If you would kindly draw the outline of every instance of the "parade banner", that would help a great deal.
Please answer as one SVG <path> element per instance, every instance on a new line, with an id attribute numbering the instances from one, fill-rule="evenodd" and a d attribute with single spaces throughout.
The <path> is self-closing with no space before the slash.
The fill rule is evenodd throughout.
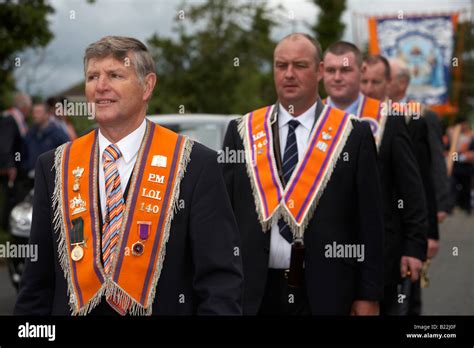
<path id="1" fill-rule="evenodd" d="M 451 78 L 451 67 L 457 64 L 453 61 L 454 45 L 454 36 L 457 24 L 458 14 L 426 16 L 369 17 L 369 53 L 374 54 L 380 54 L 388 58 L 400 58 L 408 65 L 411 75 L 411 81 L 407 92 L 408 98 L 433 107 L 442 113 L 453 112 L 453 107 L 449 102 L 448 88 Z"/>

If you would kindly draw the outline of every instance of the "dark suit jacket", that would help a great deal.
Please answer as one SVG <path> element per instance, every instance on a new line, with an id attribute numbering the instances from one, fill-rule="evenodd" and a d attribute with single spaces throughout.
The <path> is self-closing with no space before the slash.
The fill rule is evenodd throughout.
<path id="1" fill-rule="evenodd" d="M 18 166 L 19 161 L 15 161 L 15 153 L 20 151 L 20 153 L 24 150 L 24 146 L 22 138 L 20 132 L 16 123 L 12 116 L 2 116 L 0 113 L 0 169 L 6 168 L 10 168 Z M 22 152 L 22 157 L 24 154 Z"/>
<path id="2" fill-rule="evenodd" d="M 431 145 L 430 145 L 428 125 L 424 117 L 420 117 L 416 119 L 411 119 L 408 125 L 409 132 L 413 145 L 413 150 L 419 167 L 423 185 L 424 193 L 426 198 L 428 218 L 428 224 L 427 237 L 433 239 L 439 239 L 439 234 L 437 216 L 437 207 L 436 194 L 433 179 L 433 175 L 432 171 L 433 167 Z"/>
<path id="3" fill-rule="evenodd" d="M 185 207 L 179 210 L 172 222 L 163 269 L 157 285 L 155 300 L 153 304 L 153 315 L 221 314 L 226 315 L 240 315 L 242 311 L 241 306 L 243 283 L 242 267 L 240 254 L 236 248 L 240 248 L 240 239 L 215 152 L 195 142 L 191 155 L 191 159 L 180 185 L 180 199 L 184 200 Z M 36 263 L 27 260 L 14 313 L 21 315 L 70 315 L 70 309 L 68 304 L 67 285 L 58 258 L 58 237 L 52 226 L 52 204 L 51 199 L 54 187 L 53 150 L 39 157 L 36 169 L 36 179 L 32 228 L 29 242 L 38 245 L 38 259 Z M 113 313 L 102 297 L 102 303 L 90 314 L 104 314 Z"/>
<path id="4" fill-rule="evenodd" d="M 426 250 L 427 216 L 426 203 L 421 176 L 412 148 L 412 144 L 403 116 L 388 116 L 386 123 L 378 158 L 380 178 L 382 183 L 384 204 L 385 242 L 385 280 L 386 284 L 398 282 L 400 275 L 400 262 L 401 256 L 411 256 L 422 260 L 426 259 Z"/>
<path id="5" fill-rule="evenodd" d="M 451 204 L 449 179 L 447 175 L 447 170 L 446 161 L 444 155 L 444 146 L 442 138 L 443 134 L 440 122 L 436 113 L 430 110 L 426 110 L 424 114 L 424 119 L 426 120 L 428 131 L 428 138 L 431 156 L 431 163 L 432 161 L 431 169 L 433 184 L 436 196 L 437 211 L 450 212 L 452 209 Z"/>
<path id="6" fill-rule="evenodd" d="M 357 299 L 380 300 L 383 292 L 383 227 L 381 194 L 376 162 L 376 152 L 374 140 L 368 125 L 352 119 L 353 128 L 330 179 L 304 235 L 305 251 L 305 273 L 308 296 L 312 314 L 317 315 L 348 315 L 353 301 Z M 270 231 L 264 233 L 259 222 L 245 163 L 225 163 L 224 168 L 224 176 L 242 239 L 242 256 L 245 279 L 244 302 L 244 314 L 253 315 L 258 313 L 265 287 L 268 269 L 270 241 Z M 363 244 L 365 248 L 365 260 L 359 263 L 355 258 L 325 258 L 325 246 L 334 242 L 341 244 Z M 231 150 L 243 150 L 243 144 L 237 130 L 237 124 L 235 120 L 229 125 L 223 146 Z"/>

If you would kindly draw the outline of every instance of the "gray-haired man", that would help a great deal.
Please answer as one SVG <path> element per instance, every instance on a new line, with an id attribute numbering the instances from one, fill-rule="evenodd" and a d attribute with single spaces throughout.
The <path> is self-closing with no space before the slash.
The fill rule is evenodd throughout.
<path id="1" fill-rule="evenodd" d="M 240 240 L 215 153 L 203 146 L 146 120 L 146 108 L 156 83 L 155 64 L 144 44 L 135 39 L 111 36 L 103 38 L 87 47 L 84 59 L 87 101 L 94 104 L 99 129 L 40 157 L 36 169 L 36 186 L 30 243 L 38 244 L 39 257 L 37 262 L 27 261 L 14 313 L 39 315 L 132 314 L 154 315 L 209 314 L 241 315 L 242 270 L 239 250 Z"/>

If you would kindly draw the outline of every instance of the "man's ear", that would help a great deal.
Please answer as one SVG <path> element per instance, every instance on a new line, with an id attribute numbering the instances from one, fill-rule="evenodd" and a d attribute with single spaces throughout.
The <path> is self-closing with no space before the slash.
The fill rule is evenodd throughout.
<path id="1" fill-rule="evenodd" d="M 318 76 L 317 78 L 319 83 L 322 80 L 324 71 L 324 62 L 321 60 L 317 69 L 318 69 Z"/>
<path id="2" fill-rule="evenodd" d="M 149 74 L 145 76 L 144 83 L 144 90 L 143 99 L 144 101 L 148 101 L 151 97 L 153 91 L 157 81 L 157 75 L 153 73 L 149 73 Z"/>
<path id="3" fill-rule="evenodd" d="M 406 92 L 408 88 L 409 84 L 409 79 L 405 77 L 404 77 L 398 81 L 402 83 L 401 84 L 403 88 L 404 91 Z"/>

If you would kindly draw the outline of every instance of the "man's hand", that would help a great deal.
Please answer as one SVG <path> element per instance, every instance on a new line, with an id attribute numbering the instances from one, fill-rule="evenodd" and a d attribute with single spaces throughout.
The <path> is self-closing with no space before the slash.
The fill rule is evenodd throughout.
<path id="1" fill-rule="evenodd" d="M 376 301 L 357 300 L 353 302 L 351 309 L 350 315 L 353 316 L 374 316 L 379 315 L 379 303 Z"/>
<path id="2" fill-rule="evenodd" d="M 447 216 L 447 212 L 443 211 L 438 211 L 437 214 L 438 223 L 442 223 L 446 218 Z"/>
<path id="3" fill-rule="evenodd" d="M 434 239 L 428 239 L 428 245 L 427 256 L 428 258 L 432 258 L 435 257 L 438 252 L 439 248 L 439 241 Z"/>
<path id="4" fill-rule="evenodd" d="M 405 276 L 410 276 L 412 282 L 416 282 L 419 278 L 421 269 L 422 269 L 422 261 L 416 258 L 408 256 L 402 256 L 401 261 L 401 274 L 402 278 L 407 277 Z"/>

